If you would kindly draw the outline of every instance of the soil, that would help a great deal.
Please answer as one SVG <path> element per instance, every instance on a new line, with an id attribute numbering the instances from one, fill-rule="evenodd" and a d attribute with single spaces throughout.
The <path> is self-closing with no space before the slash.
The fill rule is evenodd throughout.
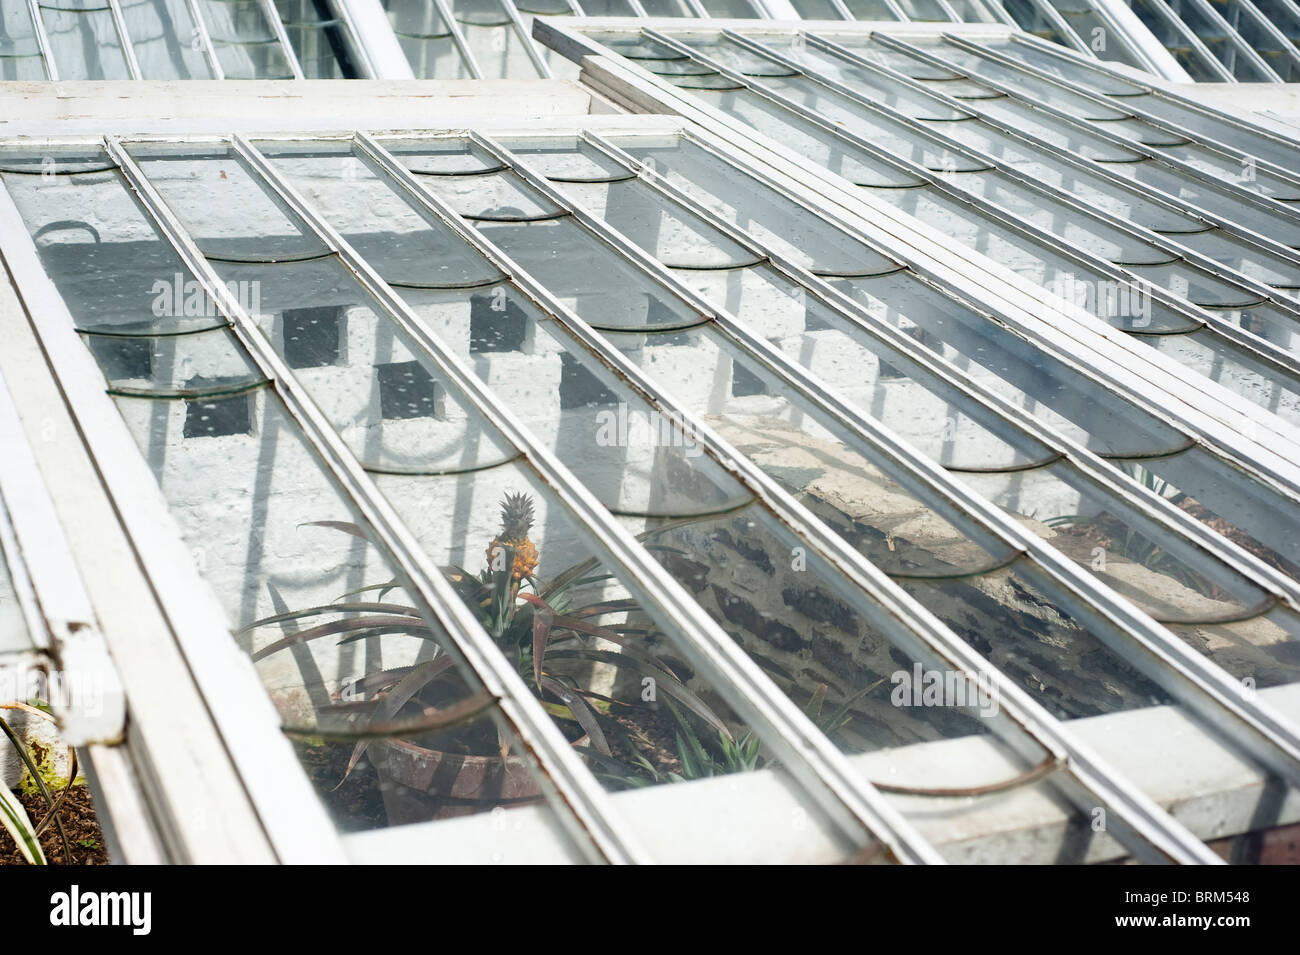
<path id="1" fill-rule="evenodd" d="M 1125 553 L 1121 543 L 1127 531 L 1127 527 L 1123 522 L 1109 514 L 1104 513 L 1095 518 L 1053 528 L 1059 537 L 1066 538 L 1073 537 L 1085 542 L 1085 546 L 1099 546 L 1116 556 L 1142 564 L 1157 572 L 1161 572 L 1159 565 L 1162 553 L 1158 547 L 1145 559 Z M 1175 562 L 1170 569 L 1175 571 L 1169 575 L 1191 590 L 1213 599 L 1227 599 L 1231 596 L 1205 577 L 1190 570 L 1180 562 Z M 1218 527 L 1214 527 L 1215 531 L 1224 532 Z"/>
<path id="2" fill-rule="evenodd" d="M 1295 579 L 1300 579 L 1300 567 L 1289 561 L 1273 550 L 1255 540 L 1221 517 L 1216 516 L 1203 505 L 1192 499 L 1186 498 L 1177 505 L 1218 533 L 1232 541 L 1263 561 L 1285 574 Z"/>
<path id="3" fill-rule="evenodd" d="M 628 711 L 632 708 L 614 707 L 609 716 L 622 727 L 627 739 L 621 739 L 618 733 L 608 733 L 607 738 L 615 758 L 630 763 L 633 753 L 627 744 L 631 743 L 634 750 L 663 772 L 681 772 L 681 765 L 675 751 L 676 724 L 670 716 L 645 707 L 637 707 L 634 714 Z"/>
<path id="4" fill-rule="evenodd" d="M 107 865 L 111 863 L 97 817 L 89 787 L 76 785 L 61 806 L 60 814 L 72 853 L 72 865 Z M 50 864 L 62 864 L 66 862 L 56 824 L 51 823 L 39 840 L 47 860 Z M 0 865 L 22 865 L 26 863 L 16 844 L 5 830 L 0 829 Z M 48 805 L 40 794 L 18 796 L 33 822 L 39 822 L 48 811 Z"/>
<path id="5" fill-rule="evenodd" d="M 364 756 L 350 775 L 344 780 L 347 765 L 353 748 L 351 744 L 329 744 L 313 746 L 298 742 L 295 747 L 299 759 L 335 823 L 344 832 L 367 830 L 387 825 L 387 817 L 376 771 Z"/>

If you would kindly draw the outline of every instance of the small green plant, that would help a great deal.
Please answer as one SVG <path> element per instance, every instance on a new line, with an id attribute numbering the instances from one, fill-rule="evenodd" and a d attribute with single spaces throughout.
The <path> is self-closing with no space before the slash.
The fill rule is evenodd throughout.
<path id="1" fill-rule="evenodd" d="M 27 776 L 50 808 L 39 823 L 33 824 L 17 795 L 0 784 L 0 822 L 16 843 L 25 860 L 30 864 L 45 865 L 46 859 L 39 843 L 39 836 L 53 823 L 59 834 L 65 863 L 71 864 L 74 859 L 60 813 L 63 803 L 71 791 L 77 772 L 75 749 L 70 751 L 69 773 L 67 783 L 57 797 L 53 795 L 46 782 L 38 759 L 5 719 L 0 716 L 0 730 L 17 753 L 27 771 Z M 18 710 L 52 721 L 54 717 L 38 704 L 14 702 L 0 705 L 0 709 Z"/>
<path id="2" fill-rule="evenodd" d="M 29 864 L 45 865 L 46 860 L 35 831 L 35 827 L 15 793 L 4 786 L 0 786 L 0 822 L 16 843 L 23 856 Z"/>

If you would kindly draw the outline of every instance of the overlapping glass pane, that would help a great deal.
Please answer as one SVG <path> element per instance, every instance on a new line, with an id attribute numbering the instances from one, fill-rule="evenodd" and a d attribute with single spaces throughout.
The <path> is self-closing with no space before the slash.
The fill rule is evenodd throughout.
<path id="1" fill-rule="evenodd" d="M 885 201 L 1060 295 L 1063 288 L 1095 290 L 1093 314 L 1287 419 L 1300 421 L 1300 366 L 1237 340 L 1237 330 L 1267 329 L 1260 341 L 1291 347 L 1293 324 L 1300 328 L 1300 313 L 1288 293 L 1300 276 L 1300 259 L 1232 220 L 1214 230 L 1189 215 L 1171 217 L 1164 210 L 1151 221 L 1114 222 L 1107 208 L 1090 209 L 1097 193 L 1132 197 L 1128 184 L 1098 178 L 1078 188 L 1070 172 L 1075 159 L 1061 159 L 1062 144 L 1081 160 L 1114 161 L 1122 157 L 1098 156 L 1078 141 L 1036 144 L 1023 131 L 977 113 L 955 122 L 954 101 L 929 98 L 902 71 L 877 69 L 793 32 L 784 43 L 761 33 L 755 44 L 727 35 L 679 32 L 672 36 L 681 49 L 645 36 L 622 35 L 614 48 L 634 53 L 635 62 L 770 136 L 787 143 L 813 125 L 818 136 L 829 136 L 855 161 L 861 157 L 931 184 L 909 190 L 883 176 L 873 182 L 854 168 L 837 170 Z M 973 77 L 1025 77 L 1018 70 L 947 41 L 929 41 L 949 63 Z M 1111 287 L 1122 287 L 1143 298 L 1141 311 L 1109 307 Z M 1270 305 L 1263 319 L 1242 325 L 1242 316 L 1198 309 L 1237 309 L 1264 303 Z M 1033 165 L 1054 169 L 1060 188 L 1046 190 Z M 1110 124 L 1104 108 L 1081 100 L 1085 116 Z M 1140 100 L 1187 112 L 1173 100 L 1139 92 Z M 1166 289 L 1174 298 L 1146 294 L 1151 286 Z M 1131 208 L 1135 216 L 1151 212 L 1153 203 Z M 1169 240 L 1153 239 L 1149 229 L 1163 229 Z M 998 170 L 997 160 L 1018 167 Z"/>
<path id="2" fill-rule="evenodd" d="M 986 388 L 1018 404 L 1049 425 L 1110 459 L 1133 461 L 1131 473 L 1297 580 L 1294 508 L 1263 483 L 1201 449 L 1187 435 L 1158 420 L 1149 410 L 1112 394 L 1064 362 L 904 272 L 832 283 L 880 320 L 903 329 L 934 354 L 950 358 Z M 762 209 L 764 192 L 754 179 L 724 158 L 686 138 L 627 137 L 616 140 L 634 159 L 652 162 L 659 175 L 704 206 L 741 226 L 750 227 L 743 213 L 751 207 Z M 867 399 L 864 403 L 883 422 L 950 467 L 961 461 L 944 457 L 902 423 L 915 418 L 890 417 L 887 402 Z M 899 376 L 909 384 L 924 381 L 924 375 L 914 370 Z M 777 208 L 798 204 L 767 191 Z M 821 228 L 827 242 L 840 231 L 824 221 Z M 836 381 L 852 395 L 862 381 Z M 805 324 L 825 336 L 825 319 Z M 923 408 L 914 392 L 903 404 Z M 951 439 L 955 429 L 936 429 Z M 792 357 L 803 354 L 797 347 L 789 351 Z M 824 364 L 817 373 L 829 374 Z"/>

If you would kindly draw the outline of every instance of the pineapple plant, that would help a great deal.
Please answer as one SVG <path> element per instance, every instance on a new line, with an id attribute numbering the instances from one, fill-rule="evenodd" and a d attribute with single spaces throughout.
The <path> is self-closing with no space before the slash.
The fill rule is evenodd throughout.
<path id="1" fill-rule="evenodd" d="M 655 632 L 628 618 L 638 610 L 636 600 L 598 592 L 611 577 L 592 556 L 542 581 L 536 576 L 540 554 L 530 535 L 536 518 L 533 497 L 514 491 L 500 499 L 500 528 L 486 546 L 486 566 L 479 574 L 451 564 L 441 570 L 539 699 L 602 778 L 621 788 L 758 767 L 757 745 L 750 736 L 737 741 L 723 720 L 645 642 Z M 299 738 L 354 743 L 343 777 L 345 781 L 373 743 L 384 778 L 407 790 L 420 790 L 436 805 L 453 790 L 463 800 L 488 804 L 540 797 L 541 793 L 495 723 L 478 719 L 495 701 L 483 691 L 466 694 L 450 655 L 441 652 L 428 662 L 374 672 L 333 694 L 331 702 L 319 707 L 322 724 L 288 730 Z M 255 661 L 298 644 L 329 637 L 348 641 L 397 632 L 440 642 L 442 638 L 414 607 L 384 599 L 401 585 L 394 579 L 346 594 L 333 603 L 281 613 L 253 622 L 244 631 L 279 625 L 287 632 L 252 655 Z M 667 709 L 677 733 L 646 750 L 656 762 L 649 761 L 634 740 L 648 737 L 626 718 L 640 713 L 641 701 L 621 701 L 588 689 L 580 672 L 583 663 L 602 663 L 630 671 L 640 681 L 649 676 L 668 699 Z M 365 529 L 343 521 L 311 522 L 369 540 Z M 684 520 L 643 532 L 640 538 L 653 548 L 655 537 Z M 675 742 L 679 757 L 659 766 Z M 710 747 L 702 746 L 694 721 L 705 731 Z M 386 806 L 397 789 L 382 785 Z M 395 800 L 388 810 L 409 821 Z M 359 595 L 378 590 L 377 602 Z M 315 618 L 314 626 L 287 626 Z M 446 773 L 428 774 L 446 761 Z"/>

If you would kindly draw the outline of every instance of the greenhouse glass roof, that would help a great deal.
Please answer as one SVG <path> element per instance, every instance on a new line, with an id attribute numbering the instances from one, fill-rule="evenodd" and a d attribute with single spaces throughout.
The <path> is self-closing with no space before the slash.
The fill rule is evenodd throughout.
<path id="1" fill-rule="evenodd" d="M 224 97 L 151 105 L 128 84 L 104 88 L 125 106 L 29 105 L 0 132 L 0 334 L 0 436 L 14 454 L 0 466 L 0 658 L 95 674 L 108 708 L 62 707 L 74 741 L 87 746 L 124 856 L 139 861 L 1215 861 L 1218 837 L 1300 820 L 1300 334 L 1296 143 L 1274 124 L 1208 105 L 1173 85 L 1021 33 L 986 6 L 936 4 L 961 25 L 765 22 L 707 3 L 672 19 L 561 19 L 542 7 L 467 14 L 451 2 L 395 36 L 415 75 L 580 77 L 546 84 L 240 84 Z M 89 50 L 122 56 L 128 80 L 193 60 L 195 76 L 269 78 L 390 75 L 391 62 L 357 52 L 376 20 L 352 4 L 308 35 L 286 4 L 249 4 L 276 37 L 224 61 L 212 22 L 181 61 L 150 48 L 115 2 Z M 42 5 L 31 56 L 66 71 Z M 1264 787 L 1284 792 L 1262 823 L 1256 803 Z M 515 31 L 503 46 L 472 26 Z M 265 111 L 290 88 L 294 111 Z"/>

